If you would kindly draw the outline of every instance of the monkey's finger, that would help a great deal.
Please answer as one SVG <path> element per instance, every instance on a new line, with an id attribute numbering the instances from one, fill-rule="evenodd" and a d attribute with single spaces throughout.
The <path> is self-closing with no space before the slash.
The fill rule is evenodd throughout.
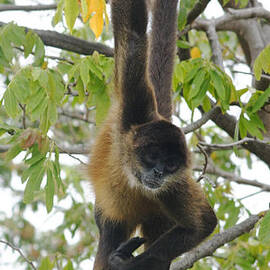
<path id="1" fill-rule="evenodd" d="M 130 239 L 127 241 L 121 244 L 117 249 L 117 251 L 126 254 L 130 254 L 130 255 L 139 247 L 144 243 L 145 243 L 146 240 L 143 238 L 137 237 L 133 237 L 135 238 Z"/>

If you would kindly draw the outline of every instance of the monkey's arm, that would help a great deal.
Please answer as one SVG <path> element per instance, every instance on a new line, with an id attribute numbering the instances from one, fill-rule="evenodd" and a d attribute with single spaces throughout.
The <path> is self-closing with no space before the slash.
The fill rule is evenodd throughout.
<path id="1" fill-rule="evenodd" d="M 119 222 L 113 222 L 106 218 L 102 217 L 102 212 L 96 209 L 95 212 L 95 217 L 96 223 L 99 229 L 100 235 L 98 250 L 95 260 L 94 270 L 106 270 L 110 269 L 108 259 L 111 252 L 115 250 L 120 244 L 128 239 L 130 235 L 131 231 L 126 224 Z"/>
<path id="2" fill-rule="evenodd" d="M 134 1 L 130 0 L 112 0 L 112 19 L 114 31 L 115 43 L 115 54 L 116 90 L 119 96 L 122 108 L 121 112 L 122 124 L 124 130 L 128 130 L 130 126 L 144 123 L 152 120 L 151 118 L 152 112 L 156 110 L 156 104 L 153 91 L 147 81 L 146 67 L 147 57 L 147 35 L 146 31 L 147 27 L 147 13 L 145 0 L 138 0 Z"/>
<path id="3" fill-rule="evenodd" d="M 176 47 L 177 14 L 177 6 L 178 0 L 155 0 L 153 4 L 153 11 L 152 30 L 150 42 L 149 72 L 151 81 L 153 85 L 157 100 L 158 112 L 167 119 L 170 120 L 172 111 L 171 88 L 172 77 L 174 62 Z"/>
<path id="4" fill-rule="evenodd" d="M 175 220 L 176 224 L 173 228 L 159 237 L 145 252 L 134 258 L 127 260 L 122 260 L 122 264 L 119 265 L 119 261 L 115 260 L 114 256 L 119 256 L 124 249 L 124 244 L 117 252 L 112 254 L 110 262 L 112 263 L 112 270 L 139 270 L 143 269 L 156 270 L 167 270 L 168 263 L 178 256 L 196 246 L 214 230 L 217 222 L 216 216 L 205 198 L 203 193 L 199 186 L 195 183 L 192 182 L 187 185 L 182 183 L 175 183 L 167 190 L 159 194 L 158 196 L 164 210 L 169 214 L 171 218 Z"/>

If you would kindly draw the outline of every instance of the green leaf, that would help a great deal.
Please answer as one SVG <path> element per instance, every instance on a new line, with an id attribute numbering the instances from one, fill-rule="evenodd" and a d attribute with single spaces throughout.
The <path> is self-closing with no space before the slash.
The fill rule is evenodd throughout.
<path id="1" fill-rule="evenodd" d="M 268 87 L 263 93 L 263 94 L 259 96 L 259 97 L 255 103 L 252 107 L 252 113 L 255 113 L 256 112 L 263 106 L 270 96 L 270 87 Z"/>
<path id="2" fill-rule="evenodd" d="M 33 121 L 36 120 L 40 119 L 48 105 L 49 100 L 47 96 L 45 95 L 44 94 L 44 98 L 39 101 L 41 102 L 37 103 L 36 107 L 34 107 L 31 114 L 30 113 L 31 118 Z M 39 96 L 42 97 L 42 95 Z"/>
<path id="3" fill-rule="evenodd" d="M 202 103 L 203 108 L 205 112 L 209 112 L 207 111 L 211 110 L 211 103 L 207 95 L 205 95 L 205 96 Z"/>
<path id="4" fill-rule="evenodd" d="M 9 62 L 7 58 L 5 56 L 3 51 L 1 47 L 0 48 L 0 65 L 4 67 L 9 67 Z M 0 73 L 2 73 L 1 71 Z"/>
<path id="5" fill-rule="evenodd" d="M 262 220 L 260 226 L 259 235 L 259 239 L 263 244 L 270 245 L 270 211 L 268 211 Z"/>
<path id="6" fill-rule="evenodd" d="M 6 59 L 9 61 L 7 62 L 11 62 L 12 58 L 13 58 L 14 54 L 9 38 L 7 37 L 8 29 L 10 26 L 11 25 L 6 25 L 2 30 L 0 36 L 0 46 Z"/>
<path id="7" fill-rule="evenodd" d="M 103 74 L 102 70 L 94 60 L 91 56 L 91 58 L 88 57 L 87 60 L 88 58 L 88 62 L 89 68 L 92 72 L 93 73 L 101 80 L 103 80 Z"/>
<path id="8" fill-rule="evenodd" d="M 65 9 L 64 7 L 65 13 L 65 17 L 67 25 L 70 31 L 71 32 L 72 32 L 76 19 L 79 14 L 79 8 L 78 1 L 76 0 L 65 0 Z"/>
<path id="9" fill-rule="evenodd" d="M 49 163 L 47 169 L 47 183 L 45 187 L 46 203 L 46 207 L 48 214 L 52 209 L 53 205 L 54 193 L 55 192 L 54 187 L 54 182 L 52 170 L 52 169 L 54 167 L 50 166 L 51 165 L 53 165 Z"/>
<path id="10" fill-rule="evenodd" d="M 41 114 L 40 119 L 40 126 L 39 126 L 43 134 L 47 134 L 48 130 L 50 126 L 50 124 L 48 114 L 48 105 L 47 103 L 43 113 Z"/>
<path id="11" fill-rule="evenodd" d="M 191 90 L 189 96 L 190 100 L 191 99 L 196 96 L 200 92 L 202 83 L 203 83 L 206 73 L 203 69 L 200 69 L 198 73 L 196 73 L 196 76 L 195 76 L 193 81 L 191 85 Z"/>
<path id="12" fill-rule="evenodd" d="M 182 40 L 178 40 L 177 42 L 177 46 L 180 48 L 187 49 L 192 47 L 192 46 L 189 42 Z"/>
<path id="13" fill-rule="evenodd" d="M 198 95 L 193 98 L 191 104 L 192 102 L 192 108 L 196 108 L 197 106 L 201 105 L 203 101 L 206 96 L 206 93 L 208 89 L 210 84 L 210 80 L 208 76 L 203 82 L 200 88 L 200 90 L 198 94 Z"/>
<path id="14" fill-rule="evenodd" d="M 42 69 L 39 67 L 33 67 L 32 71 L 32 75 L 33 81 L 37 81 L 39 78 L 43 70 L 44 69 Z"/>
<path id="15" fill-rule="evenodd" d="M 42 70 L 41 68 L 41 73 L 39 75 L 38 80 L 41 86 L 45 89 L 48 87 L 49 78 L 47 70 Z"/>
<path id="16" fill-rule="evenodd" d="M 71 68 L 74 66 L 70 64 L 65 62 L 59 62 L 57 66 L 58 71 L 63 75 L 68 74 L 71 69 Z"/>
<path id="17" fill-rule="evenodd" d="M 185 81 L 183 82 L 187 83 L 193 79 L 194 79 L 194 78 L 199 71 L 201 67 L 199 66 L 194 66 L 187 74 L 185 78 Z"/>
<path id="18" fill-rule="evenodd" d="M 48 84 L 46 88 L 45 89 L 47 90 L 48 96 L 51 98 L 49 99 L 53 101 L 55 100 L 56 88 L 55 78 L 52 72 L 47 72 L 48 76 Z"/>
<path id="19" fill-rule="evenodd" d="M 18 128 L 12 125 L 9 125 L 5 123 L 0 123 L 0 136 L 7 132 L 11 134 L 18 130 Z"/>
<path id="20" fill-rule="evenodd" d="M 38 154 L 37 155 L 33 155 L 31 159 L 27 160 L 26 164 L 29 164 L 30 166 L 30 167 L 23 171 L 23 173 L 21 179 L 22 183 L 24 183 L 31 175 L 37 176 L 42 168 L 43 168 L 45 160 L 46 160 L 46 156 Z"/>
<path id="21" fill-rule="evenodd" d="M 29 87 L 30 89 L 29 79 L 30 73 L 28 68 L 24 69 L 23 69 L 17 73 L 11 82 L 9 83 L 8 88 L 7 90 L 12 91 L 16 97 L 16 100 L 20 103 L 24 104 L 27 102 L 27 98 L 29 95 Z"/>
<path id="22" fill-rule="evenodd" d="M 42 65 L 44 61 L 45 51 L 44 45 L 42 41 L 39 36 L 35 34 L 35 40 L 36 38 L 35 44 L 35 48 L 34 52 L 35 60 L 33 64 L 33 66 L 40 66 Z"/>
<path id="23" fill-rule="evenodd" d="M 263 139 L 263 136 L 259 129 L 258 125 L 256 124 L 257 123 L 251 120 L 249 121 L 243 117 L 242 118 L 240 123 L 242 124 L 238 127 L 240 127 L 240 134 L 242 138 L 241 128 L 243 127 L 241 125 L 243 124 L 244 126 L 251 135 L 256 137 L 260 139 Z"/>
<path id="24" fill-rule="evenodd" d="M 37 163 L 35 166 L 35 170 L 32 171 L 34 172 L 30 175 L 25 188 L 24 195 L 24 200 L 23 198 L 24 203 L 30 203 L 33 201 L 35 192 L 40 190 L 40 186 L 45 172 L 44 166 L 41 166 L 43 167 L 36 165 L 38 164 L 40 165 L 42 163 Z"/>
<path id="25" fill-rule="evenodd" d="M 18 144 L 13 145 L 8 151 L 6 154 L 5 159 L 6 161 L 10 161 L 16 157 L 22 150 L 21 145 L 20 147 L 20 143 L 16 143 Z"/>
<path id="26" fill-rule="evenodd" d="M 251 119 L 251 121 L 255 123 L 257 127 L 264 131 L 265 133 L 266 131 L 264 125 L 262 121 L 258 115 L 256 114 L 258 113 L 253 113 L 255 114 L 248 114 L 250 119 Z"/>
<path id="27" fill-rule="evenodd" d="M 38 269 L 39 270 L 53 270 L 54 265 L 55 264 L 50 261 L 49 257 L 46 257 L 42 259 L 41 264 Z"/>
<path id="28" fill-rule="evenodd" d="M 52 21 L 52 25 L 55 26 L 60 22 L 62 18 L 62 14 L 64 6 L 64 0 L 60 0 L 58 4 L 57 3 L 57 8 L 54 16 Z"/>
<path id="29" fill-rule="evenodd" d="M 89 71 L 89 61 L 87 61 L 87 58 L 85 58 L 81 61 L 80 66 L 80 76 L 82 80 L 84 87 L 84 89 L 86 89 L 89 81 L 90 80 Z"/>
<path id="30" fill-rule="evenodd" d="M 85 95 L 85 90 L 84 85 L 81 79 L 81 78 L 80 76 L 77 80 L 76 88 L 78 92 L 78 101 L 80 104 L 84 102 L 82 101 L 84 101 L 86 96 Z"/>
<path id="31" fill-rule="evenodd" d="M 219 100 L 225 101 L 226 99 L 226 94 L 224 86 L 224 83 L 222 77 L 214 70 L 210 70 L 210 74 L 212 82 L 219 98 L 221 99 Z"/>
<path id="32" fill-rule="evenodd" d="M 32 166 L 36 164 L 38 162 L 43 162 L 46 157 L 45 155 L 38 152 L 34 154 L 32 152 L 32 157 L 26 160 L 25 159 L 25 164 Z"/>
<path id="33" fill-rule="evenodd" d="M 14 118 L 19 114 L 19 110 L 18 103 L 17 104 L 16 98 L 13 92 L 9 89 L 7 89 L 4 94 L 3 99 L 4 97 L 4 106 L 7 113 L 10 117 Z"/>
<path id="34" fill-rule="evenodd" d="M 53 101 L 55 101 L 58 105 L 62 103 L 62 100 L 64 96 L 65 90 L 64 82 L 63 82 L 61 74 L 56 71 L 52 70 L 49 70 L 49 80 L 52 80 L 53 82 L 53 86 L 50 86 L 54 88 L 53 97 Z"/>
<path id="35" fill-rule="evenodd" d="M 269 45 L 264 48 L 256 59 L 254 63 L 254 72 L 256 80 L 260 80 L 261 79 L 261 75 L 263 70 L 267 73 L 270 74 L 270 45 Z"/>
<path id="36" fill-rule="evenodd" d="M 239 128 L 240 136 L 241 138 L 245 138 L 247 135 L 247 129 L 245 123 L 247 121 L 244 117 L 243 114 L 241 114 L 239 120 Z M 237 137 L 236 139 L 238 139 Z"/>
<path id="37" fill-rule="evenodd" d="M 11 33 L 10 33 L 11 35 L 10 39 L 14 45 L 19 47 L 19 46 L 23 45 L 23 44 L 25 40 L 26 34 L 25 36 L 25 31 L 23 27 L 20 27 L 15 24 L 11 24 Z"/>
<path id="38" fill-rule="evenodd" d="M 57 107 L 55 102 L 49 102 L 48 107 L 48 118 L 50 122 L 51 125 L 55 124 L 58 118 L 58 116 Z"/>
<path id="39" fill-rule="evenodd" d="M 105 90 L 104 88 L 104 91 L 100 91 L 96 96 L 96 121 L 97 125 L 101 123 L 105 118 L 107 114 L 108 110 L 110 106 L 110 99 Z"/>
<path id="40" fill-rule="evenodd" d="M 183 30 L 184 26 L 186 25 L 187 17 L 187 10 L 184 6 L 184 3 L 182 6 L 182 1 L 181 1 L 179 13 L 178 18 L 178 26 L 179 30 Z"/>
<path id="41" fill-rule="evenodd" d="M 67 264 L 63 269 L 64 270 L 74 270 L 73 266 L 71 261 L 69 260 Z"/>
<path id="42" fill-rule="evenodd" d="M 26 109 L 27 113 L 29 113 L 32 119 L 33 119 L 31 114 L 32 114 L 34 109 L 42 102 L 43 102 L 46 97 L 46 94 L 43 88 L 39 87 L 37 88 L 36 88 L 34 93 L 30 96 L 28 100 Z M 38 118 L 33 118 L 36 119 Z"/>
<path id="43" fill-rule="evenodd" d="M 26 37 L 23 45 L 24 47 L 24 55 L 26 59 L 31 53 L 32 53 L 35 42 L 35 37 L 32 31 L 30 29 L 26 35 Z"/>

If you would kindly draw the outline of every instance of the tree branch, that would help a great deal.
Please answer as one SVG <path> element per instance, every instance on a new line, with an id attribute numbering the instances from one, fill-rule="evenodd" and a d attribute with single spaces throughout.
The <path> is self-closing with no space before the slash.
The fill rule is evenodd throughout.
<path id="1" fill-rule="evenodd" d="M 224 70 L 222 54 L 222 50 L 219 42 L 218 37 L 216 30 L 215 20 L 212 20 L 208 25 L 207 30 L 206 28 L 206 33 L 209 40 L 212 51 L 212 58 L 213 62 L 223 70 Z"/>
<path id="2" fill-rule="evenodd" d="M 0 4 L 0 12 L 3 11 L 40 11 L 56 9 L 57 7 L 57 5 L 56 4 L 46 5 L 16 5 L 4 4 Z"/>
<path id="3" fill-rule="evenodd" d="M 252 180 L 244 178 L 241 177 L 229 172 L 223 170 L 213 165 L 209 165 L 209 163 L 206 170 L 206 174 L 210 174 L 219 176 L 224 178 L 228 180 L 229 181 L 234 182 L 238 184 L 241 184 L 248 185 L 260 188 L 264 191 L 270 192 L 270 185 L 265 184 L 260 182 L 256 180 Z M 202 168 L 196 166 L 196 167 L 193 168 L 194 171 L 198 171 L 201 172 L 202 170 Z"/>
<path id="4" fill-rule="evenodd" d="M 244 19 L 251 18 L 263 18 L 268 21 L 270 22 L 270 12 L 265 9 L 261 7 L 251 7 L 253 8 L 239 9 L 235 9 L 229 8 L 227 9 L 228 13 L 227 15 L 223 16 L 216 20 L 221 24 L 227 21 L 228 20 Z M 225 20 L 225 21 L 222 20 L 226 19 Z"/>
<path id="5" fill-rule="evenodd" d="M 236 118 L 226 113 L 222 114 L 221 110 L 218 106 L 219 111 L 211 116 L 211 120 L 219 127 L 223 130 L 227 132 L 233 139 L 234 137 L 235 130 L 236 124 Z M 255 140 L 256 141 L 251 141 L 244 144 L 244 147 L 254 154 L 263 161 L 269 166 L 270 166 L 270 154 L 269 156 L 270 150 L 270 145 L 262 144 Z M 203 113 L 204 113 L 203 108 L 200 106 L 197 108 Z"/>
<path id="6" fill-rule="evenodd" d="M 6 241 L 2 240 L 0 240 L 0 244 L 1 243 L 5 244 L 10 247 L 15 251 L 17 251 L 20 255 L 29 265 L 32 269 L 37 270 L 37 269 L 31 261 L 25 256 L 21 250 L 10 243 Z"/>
<path id="7" fill-rule="evenodd" d="M 239 224 L 236 225 L 228 229 L 223 232 L 216 234 L 210 239 L 204 242 L 192 250 L 186 253 L 179 261 L 172 264 L 170 270 L 183 270 L 192 267 L 194 263 L 200 259 L 205 257 L 210 256 L 216 251 L 216 249 L 233 240 L 245 233 L 249 232 L 262 217 L 262 215 L 252 215 L 247 219 Z"/>
<path id="8" fill-rule="evenodd" d="M 189 13 L 187 17 L 187 25 L 192 23 L 200 14 L 204 11 L 208 4 L 211 0 L 201 0 L 197 2 L 193 8 Z"/>
<path id="9" fill-rule="evenodd" d="M 213 107 L 211 110 L 203 114 L 201 118 L 198 120 L 182 128 L 182 131 L 186 134 L 187 134 L 194 131 L 198 129 L 203 125 L 210 120 L 212 116 L 218 112 L 220 110 L 219 107 Z"/>
<path id="10" fill-rule="evenodd" d="M 255 138 L 253 138 L 247 137 L 243 139 L 229 144 L 208 144 L 204 142 L 199 142 L 199 144 L 212 150 L 228 150 L 234 148 L 232 147 L 240 146 L 249 142 L 257 142 L 263 144 L 270 145 L 270 141 L 265 141 L 259 140 Z"/>
<path id="11" fill-rule="evenodd" d="M 67 111 L 61 110 L 59 113 L 59 114 L 69 118 L 85 122 L 89 124 L 91 124 L 95 125 L 97 124 L 93 121 L 86 119 L 83 115 L 79 114 L 75 114 Z"/>
<path id="12" fill-rule="evenodd" d="M 68 146 L 56 145 L 59 146 L 59 152 L 62 154 L 80 155 L 88 155 L 90 152 L 90 146 L 84 145 L 70 145 Z M 13 145 L 0 145 L 0 153 L 4 153 L 8 151 L 12 146 Z"/>
<path id="13" fill-rule="evenodd" d="M 90 42 L 71 36 L 53 31 L 45 30 L 40 30 L 24 27 L 26 31 L 32 31 L 39 35 L 39 36 L 44 43 L 45 45 L 65 50 L 85 55 L 89 55 L 93 54 L 94 50 L 106 56 L 111 57 L 113 56 L 113 49 L 103 44 L 95 42 Z M 7 23 L 0 22 L 0 27 L 7 25 L 5 24 Z"/>

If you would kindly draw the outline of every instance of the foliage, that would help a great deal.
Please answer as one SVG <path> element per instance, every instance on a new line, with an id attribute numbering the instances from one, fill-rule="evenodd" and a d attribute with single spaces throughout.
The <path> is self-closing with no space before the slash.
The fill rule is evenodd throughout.
<path id="1" fill-rule="evenodd" d="M 113 88 L 113 59 L 96 52 L 89 56 L 82 56 L 71 52 L 61 51 L 56 58 L 50 57 L 50 49 L 44 45 L 40 37 L 34 31 L 27 31 L 14 23 L 9 23 L 0 28 L 0 77 L 2 83 L 0 99 L 0 146 L 7 146 L 8 150 L 0 154 L 0 188 L 9 193 L 14 201 L 12 216 L 0 211 L 0 237 L 21 248 L 28 257 L 36 263 L 38 269 L 83 269 L 82 265 L 95 255 L 97 232 L 93 216 L 93 198 L 89 199 L 90 189 L 81 165 L 77 161 L 86 162 L 83 155 L 74 155 L 73 150 L 81 149 L 84 155 L 93 140 L 97 128 L 107 115 L 110 104 L 110 93 Z M 191 49 L 191 60 L 176 62 L 173 78 L 174 99 L 176 108 L 186 105 L 190 111 L 181 119 L 185 124 L 194 119 L 199 105 L 206 113 L 214 105 L 220 107 L 223 114 L 230 113 L 233 106 L 238 105 L 238 118 L 234 140 L 248 136 L 263 140 L 266 130 L 258 114 L 270 98 L 270 87 L 256 90 L 251 88 L 237 89 L 233 76 L 228 75 L 237 63 L 237 58 L 243 56 L 236 33 L 228 32 L 219 32 L 219 41 L 222 47 L 223 58 L 228 65 L 225 72 L 211 62 L 211 48 L 207 37 L 203 31 L 189 31 L 189 39 L 178 40 L 177 44 L 179 48 Z M 256 229 L 219 249 L 210 258 L 202 259 L 194 265 L 192 269 L 212 269 L 213 264 L 221 269 L 268 269 L 270 258 L 270 216 L 268 212 Z M 108 24 L 105 0 L 58 0 L 56 9 L 51 16 L 53 27 L 60 26 L 63 31 L 80 38 L 92 41 L 98 37 L 103 43 L 112 44 L 112 34 L 109 28 L 104 31 L 103 26 Z M 250 214 L 242 200 L 235 198 L 235 186 L 219 175 L 211 175 L 202 182 L 210 203 L 216 211 L 219 221 L 215 233 L 231 227 Z M 240 165 L 246 163 L 249 168 L 254 167 L 254 158 L 248 150 L 242 148 L 219 151 L 206 150 L 212 165 L 226 172 L 241 176 L 242 170 Z M 196 164 L 204 164 L 203 156 L 195 150 L 199 140 L 204 140 L 211 144 L 231 143 L 232 139 L 215 125 L 207 124 L 189 136 L 188 144 L 194 153 Z M 268 45 L 260 54 L 254 64 L 254 71 L 257 81 L 261 78 L 262 72 L 269 73 L 270 54 Z M 180 14 L 177 28 L 182 31 L 186 25 L 188 13 L 198 1 L 181 0 L 180 5 Z M 40 216 L 46 217 L 47 213 L 57 221 L 53 226 L 53 230 L 42 230 L 36 223 Z M 247 0 L 239 0 L 235 2 L 242 7 L 247 5 Z M 29 269 L 28 265 L 19 260 L 19 265 Z M 0 3 L 9 4 L 14 1 L 0 1 Z M 29 219 L 29 213 L 35 216 Z M 229 2 L 224 0 L 224 5 Z"/>

